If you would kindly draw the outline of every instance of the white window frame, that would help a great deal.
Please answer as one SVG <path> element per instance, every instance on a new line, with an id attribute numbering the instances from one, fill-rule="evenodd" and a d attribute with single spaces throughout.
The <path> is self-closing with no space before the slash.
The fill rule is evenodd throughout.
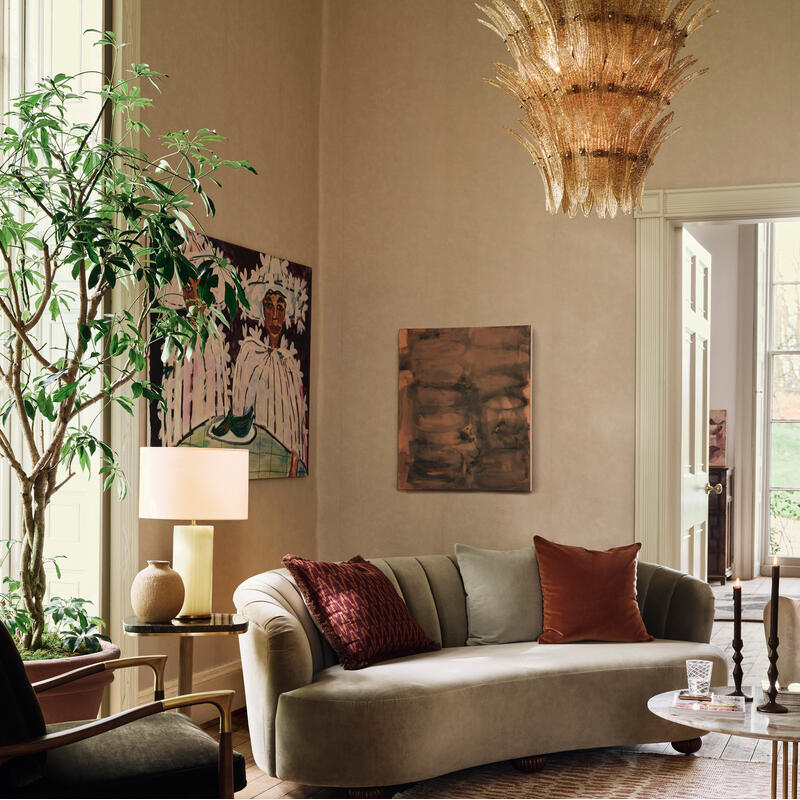
<path id="1" fill-rule="evenodd" d="M 775 356 L 800 356 L 800 349 L 785 350 L 776 348 L 774 330 L 776 286 L 791 285 L 800 285 L 800 281 L 776 281 L 776 258 L 774 221 L 762 226 L 767 257 L 767 294 L 764 312 L 766 316 L 767 345 L 765 353 L 763 416 L 760 422 L 764 445 L 763 452 L 763 472 L 764 478 L 762 502 L 762 518 L 760 547 L 762 564 L 769 564 L 772 559 L 769 542 L 770 538 L 769 534 L 771 521 L 770 504 L 771 494 L 775 491 L 800 492 L 800 486 L 794 487 L 774 486 L 771 479 L 772 449 L 772 438 L 773 424 L 785 424 L 800 423 L 800 419 L 785 420 L 773 418 L 772 410 L 773 384 L 773 365 Z M 778 553 L 782 566 L 800 566 L 800 556 L 794 557 Z"/>
<path id="2" fill-rule="evenodd" d="M 120 464 L 128 478 L 129 494 L 123 502 L 110 502 L 104 523 L 103 541 L 107 548 L 104 558 L 105 574 L 101 583 L 104 593 L 102 612 L 108 624 L 107 634 L 121 648 L 122 656 L 135 656 L 138 651 L 138 639 L 123 635 L 122 620 L 131 613 L 130 585 L 139 568 L 138 507 L 138 452 L 140 443 L 144 441 L 144 401 L 140 401 L 132 417 L 115 405 L 108 416 L 109 441 L 119 454 Z M 125 63 L 140 62 L 140 0 L 104 0 L 104 28 L 114 30 L 120 41 L 127 43 Z M 135 670 L 125 670 L 117 676 L 110 688 L 110 712 L 116 712 L 135 705 L 139 699 L 138 675 Z M 12 521 L 13 479 L 8 468 L 0 464 L 0 525 L 10 530 Z M 0 0 L 0 43 L 4 54 L 8 52 L 6 40 L 11 28 L 8 17 L 13 2 L 15 10 L 23 6 L 29 0 Z M 4 59 L 0 63 L 0 110 L 9 98 L 19 94 L 16 88 L 9 90 L 5 78 L 8 72 Z M 132 298 L 124 293 L 133 291 L 121 287 L 112 297 L 112 308 L 128 307 Z M 24 63 L 24 23 L 20 35 Z M 10 498 L 3 509 L 2 497 Z M 17 11 L 23 21 L 26 14 Z"/>
<path id="3" fill-rule="evenodd" d="M 24 81 L 24 63 L 26 58 L 24 0 L 0 0 L 0 114 L 5 114 L 10 108 L 11 98 L 17 96 L 23 91 Z M 0 461 L 0 540 L 4 541 L 9 539 L 16 523 L 21 521 L 21 506 L 17 491 L 17 481 L 9 464 L 4 459 Z M 4 562 L 0 571 L 0 579 L 17 575 L 19 570 L 19 548 Z M 17 83 L 12 85 L 11 80 L 10 57 L 12 46 L 12 38 L 16 39 L 15 45 L 18 49 L 20 64 Z M 15 445 L 22 443 L 19 430 L 14 429 L 9 433 Z M 4 318 L 0 323 L 0 329 L 6 330 L 9 324 Z M 0 397 L 5 397 L 6 387 L 0 385 Z"/>

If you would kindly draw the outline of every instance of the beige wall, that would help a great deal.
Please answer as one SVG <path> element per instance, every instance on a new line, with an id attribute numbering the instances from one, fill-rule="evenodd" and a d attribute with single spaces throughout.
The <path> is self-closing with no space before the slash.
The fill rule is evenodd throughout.
<path id="1" fill-rule="evenodd" d="M 249 521 L 215 524 L 214 608 L 233 611 L 232 593 L 240 581 L 256 572 L 280 566 L 280 558 L 288 551 L 314 554 L 317 501 L 317 416 L 320 381 L 318 341 L 322 295 L 318 265 L 318 120 L 321 38 L 321 10 L 317 0 L 294 0 L 290 3 L 243 0 L 222 3 L 211 0 L 141 0 L 141 59 L 171 77 L 163 83 L 163 93 L 155 96 L 155 107 L 143 117 L 156 135 L 172 129 L 213 127 L 230 138 L 224 150 L 230 156 L 250 159 L 260 174 L 232 173 L 222 176 L 223 188 L 213 192 L 218 214 L 205 225 L 208 234 L 313 267 L 311 414 L 310 478 L 250 482 Z M 139 558 L 171 558 L 171 523 L 141 522 Z M 198 640 L 195 650 L 196 671 L 238 659 L 238 644 L 232 639 Z M 149 651 L 162 651 L 166 643 L 146 640 Z"/>
<path id="2" fill-rule="evenodd" d="M 149 119 L 155 131 L 176 127 L 216 126 L 231 137 L 230 153 L 252 159 L 260 176 L 233 175 L 217 195 L 219 216 L 208 224 L 209 233 L 236 243 L 283 255 L 314 267 L 311 478 L 252 483 L 251 520 L 217 528 L 215 595 L 223 607 L 242 578 L 275 565 L 286 550 L 329 558 L 374 554 L 447 552 L 456 540 L 497 548 L 525 545 L 533 532 L 599 548 L 633 540 L 635 241 L 633 220 L 567 219 L 546 215 L 540 179 L 519 145 L 502 130 L 518 117 L 513 101 L 483 82 L 496 59 L 508 60 L 502 42 L 476 22 L 477 11 L 469 0 L 232 0 L 142 0 L 142 59 L 172 76 Z M 396 491 L 397 333 L 400 327 L 517 324 L 533 325 L 533 493 L 520 495 L 411 493 Z M 689 44 L 712 71 L 683 92 L 674 105 L 682 130 L 662 149 L 648 188 L 800 181 L 800 108 L 794 76 L 800 73 L 800 52 L 793 39 L 800 17 L 796 0 L 720 0 L 721 12 Z M 141 558 L 169 556 L 169 526 L 144 523 L 141 538 Z M 200 643 L 197 668 L 237 657 L 234 641 L 218 648 Z"/>
<path id="3" fill-rule="evenodd" d="M 322 154 L 320 260 L 328 280 L 322 347 L 323 370 L 330 385 L 317 437 L 320 454 L 318 541 L 322 557 L 449 551 L 456 540 L 492 547 L 524 545 L 534 531 L 564 541 L 602 547 L 633 540 L 635 241 L 633 220 L 598 221 L 547 216 L 539 177 L 523 150 L 501 128 L 514 123 L 519 111 L 507 96 L 483 83 L 495 60 L 509 60 L 501 40 L 476 23 L 477 10 L 467 0 L 403 1 L 329 0 L 326 7 L 321 129 Z M 408 326 L 491 325 L 529 322 L 533 327 L 533 492 L 528 495 L 405 493 L 396 491 L 397 329 Z M 673 106 L 683 129 L 662 149 L 647 188 L 800 181 L 800 126 L 796 76 L 800 71 L 800 53 L 794 41 L 800 16 L 797 0 L 720 0 L 720 14 L 691 39 L 690 47 L 712 71 L 684 90 Z"/>

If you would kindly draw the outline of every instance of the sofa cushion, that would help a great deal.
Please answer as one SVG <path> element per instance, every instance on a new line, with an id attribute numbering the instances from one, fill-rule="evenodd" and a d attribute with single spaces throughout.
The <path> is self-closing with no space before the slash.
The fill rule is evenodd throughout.
<path id="1" fill-rule="evenodd" d="M 482 645 L 536 640 L 542 632 L 542 599 L 536 555 L 532 547 L 505 551 L 484 549 L 456 543 L 455 551 L 466 594 L 468 625 L 467 645 Z"/>
<path id="2" fill-rule="evenodd" d="M 387 785 L 424 779 L 473 765 L 529 755 L 584 748 L 694 738 L 696 731 L 659 719 L 647 711 L 647 700 L 654 694 L 685 686 L 685 659 L 702 658 L 714 661 L 713 682 L 723 685 L 727 680 L 727 665 L 718 648 L 708 644 L 656 640 L 645 644 L 585 643 L 558 645 L 523 643 L 454 648 L 382 662 L 352 674 L 335 665 L 318 673 L 312 683 L 279 696 L 276 722 L 276 768 L 279 778 L 329 785 L 334 775 L 339 786 Z"/>
<path id="3" fill-rule="evenodd" d="M 439 649 L 441 645 L 428 637 L 413 616 L 393 585 L 379 568 L 358 556 L 345 563 L 312 561 L 287 554 L 282 561 L 294 578 L 312 616 L 337 654 L 344 669 L 360 669 L 373 662 L 409 654 Z"/>
<path id="4" fill-rule="evenodd" d="M 218 797 L 218 744 L 183 714 L 166 712 L 141 719 L 91 738 L 49 751 L 43 780 L 30 788 L 34 796 L 51 797 L 181 797 L 185 798 Z M 234 786 L 236 792 L 246 787 L 245 762 L 242 754 L 234 753 Z M 63 730 L 85 723 L 70 722 L 47 725 L 47 732 Z"/>
<path id="5" fill-rule="evenodd" d="M 638 605 L 636 583 L 638 553 L 641 547 L 640 543 L 600 551 L 555 543 L 536 535 L 534 541 L 539 567 L 543 600 L 543 632 L 538 641 L 542 644 L 562 643 L 583 641 L 642 642 L 653 638 L 646 630 Z"/>

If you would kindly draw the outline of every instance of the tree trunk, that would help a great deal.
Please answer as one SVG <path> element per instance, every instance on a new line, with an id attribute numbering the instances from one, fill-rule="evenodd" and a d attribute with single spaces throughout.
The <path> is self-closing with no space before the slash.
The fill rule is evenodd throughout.
<path id="1" fill-rule="evenodd" d="M 47 474 L 42 474 L 31 483 L 23 483 L 22 488 L 23 520 L 23 544 L 21 578 L 24 605 L 31 618 L 33 624 L 23 638 L 23 647 L 34 650 L 41 648 L 45 624 L 44 599 L 46 588 L 46 579 L 44 567 L 44 550 L 46 509 L 49 502 L 47 495 Z"/>

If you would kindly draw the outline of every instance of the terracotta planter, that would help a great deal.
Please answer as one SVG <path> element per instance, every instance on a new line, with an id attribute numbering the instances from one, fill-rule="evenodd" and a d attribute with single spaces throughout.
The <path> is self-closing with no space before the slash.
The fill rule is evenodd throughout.
<path id="1" fill-rule="evenodd" d="M 100 708 L 105 687 L 113 681 L 113 672 L 103 672 L 40 694 L 38 698 L 47 723 L 63 722 L 77 720 L 90 720 L 96 718 Z M 85 666 L 118 658 L 120 654 L 119 646 L 101 640 L 101 652 L 63 658 L 28 661 L 23 661 L 29 681 L 33 683 Z"/>

